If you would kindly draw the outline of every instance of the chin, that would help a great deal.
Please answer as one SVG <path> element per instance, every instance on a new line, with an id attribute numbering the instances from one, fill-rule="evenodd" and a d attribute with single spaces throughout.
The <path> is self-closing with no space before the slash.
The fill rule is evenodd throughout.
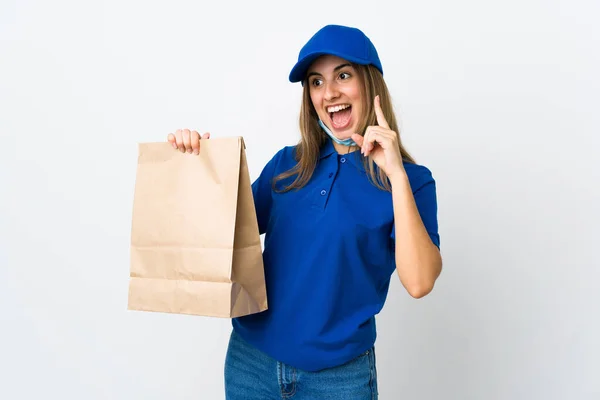
<path id="1" fill-rule="evenodd" d="M 332 131 L 338 139 L 343 139 L 341 140 L 351 138 L 352 134 L 356 133 L 355 132 L 354 128 L 353 126 L 346 128 L 345 128 L 341 130 L 332 129 Z"/>

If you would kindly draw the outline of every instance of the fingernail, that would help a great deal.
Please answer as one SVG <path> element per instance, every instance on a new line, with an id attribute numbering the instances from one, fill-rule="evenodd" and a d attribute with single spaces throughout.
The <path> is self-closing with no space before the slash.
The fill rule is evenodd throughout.
<path id="1" fill-rule="evenodd" d="M 192 153 L 192 149 L 190 148 L 191 149 L 187 149 L 187 151 L 190 155 Z"/>
<path id="2" fill-rule="evenodd" d="M 194 150 L 194 154 L 197 155 L 199 154 L 199 150 L 195 149 L 197 150 Z"/>
<path id="3" fill-rule="evenodd" d="M 177 145 L 178 144 L 174 143 L 172 144 L 174 149 L 177 149 Z"/>

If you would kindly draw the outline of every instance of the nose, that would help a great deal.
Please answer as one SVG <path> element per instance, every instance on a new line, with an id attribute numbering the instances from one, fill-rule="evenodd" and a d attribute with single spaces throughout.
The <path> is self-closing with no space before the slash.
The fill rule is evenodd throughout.
<path id="1" fill-rule="evenodd" d="M 334 99 L 338 97 L 339 96 L 339 92 L 335 82 L 333 83 L 327 83 L 325 89 L 325 100 L 329 101 Z"/>

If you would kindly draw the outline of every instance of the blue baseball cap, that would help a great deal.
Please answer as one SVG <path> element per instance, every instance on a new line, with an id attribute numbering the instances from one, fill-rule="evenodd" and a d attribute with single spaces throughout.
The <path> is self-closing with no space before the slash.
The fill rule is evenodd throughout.
<path id="1" fill-rule="evenodd" d="M 297 62 L 291 71 L 289 78 L 290 82 L 298 82 L 303 81 L 310 65 L 319 57 L 323 55 L 333 55 L 357 64 L 366 65 L 374 65 L 383 75 L 383 69 L 377 53 L 376 49 L 370 39 L 360 30 L 356 28 L 338 25 L 327 25 L 314 34 L 301 50 Z"/>

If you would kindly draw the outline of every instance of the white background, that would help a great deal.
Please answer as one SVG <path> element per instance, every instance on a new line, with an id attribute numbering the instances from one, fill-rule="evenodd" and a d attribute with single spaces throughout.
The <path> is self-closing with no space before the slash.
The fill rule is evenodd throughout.
<path id="1" fill-rule="evenodd" d="M 437 181 L 444 270 L 433 293 L 420 301 L 409 298 L 394 275 L 388 301 L 378 320 L 377 358 L 381 399 L 600 399 L 600 258 L 598 254 L 600 187 L 599 165 L 600 105 L 598 1 L 500 1 L 286 2 L 118 1 L 90 2 L 1 0 L 0 15 L 0 399 L 223 399 L 223 360 L 230 328 L 230 320 L 127 311 L 130 226 L 138 142 L 165 140 L 169 132 L 185 127 L 211 132 L 214 137 L 241 135 L 245 137 L 252 179 L 279 148 L 297 142 L 301 87 L 286 80 L 301 46 L 323 25 L 331 23 L 359 26 L 377 45 L 401 125 L 402 138 L 419 163 L 429 166 Z"/>

